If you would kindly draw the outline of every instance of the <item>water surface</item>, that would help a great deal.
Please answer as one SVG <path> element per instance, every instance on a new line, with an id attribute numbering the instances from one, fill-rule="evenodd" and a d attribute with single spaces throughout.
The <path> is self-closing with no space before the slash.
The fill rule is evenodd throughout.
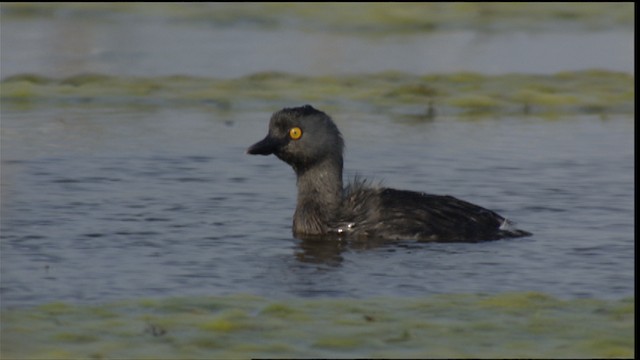
<path id="1" fill-rule="evenodd" d="M 65 77 L 82 73 L 98 73 L 127 76 L 152 76 L 185 75 L 224 78 L 232 78 L 267 70 L 312 76 L 360 74 L 387 71 L 402 71 L 420 75 L 446 72 L 469 71 L 491 74 L 524 73 L 551 73 L 595 68 L 633 73 L 634 69 L 634 28 L 613 26 L 583 31 L 552 28 L 542 31 L 528 31 L 515 27 L 501 31 L 478 31 L 474 29 L 446 29 L 439 31 L 376 33 L 372 27 L 373 35 L 365 33 L 340 33 L 324 30 L 303 30 L 298 27 L 257 28 L 248 26 L 217 26 L 197 21 L 170 21 L 164 18 L 134 19 L 121 15 L 117 17 L 86 19 L 82 16 L 62 16 L 46 18 L 3 18 L 2 31 L 2 47 L 20 51 L 3 51 L 1 77 L 30 72 L 53 77 Z"/>
<path id="2" fill-rule="evenodd" d="M 339 5 L 279 4 L 46 4 L 1 4 L 0 243 L 2 357 L 44 358 L 433 357 L 633 357 L 634 299 L 634 21 L 630 4 L 343 4 Z M 314 242 L 294 239 L 290 229 L 296 194 L 294 172 L 276 158 L 244 155 L 246 147 L 265 136 L 269 115 L 281 107 L 309 103 L 333 115 L 346 140 L 346 177 L 363 176 L 392 187 L 453 195 L 499 212 L 535 234 L 531 237 L 475 244 Z"/>
<path id="3" fill-rule="evenodd" d="M 367 250 L 358 245 L 308 242 L 292 239 L 290 227 L 295 201 L 295 178 L 292 170 L 274 157 L 245 156 L 244 148 L 265 135 L 269 112 L 210 112 L 195 108 L 126 111 L 77 107 L 53 112 L 49 110 L 3 114 L 2 170 L 2 241 L 3 305 L 43 303 L 49 301 L 91 302 L 134 297 L 219 294 L 246 292 L 263 295 L 330 296 L 356 297 L 470 292 L 539 291 L 562 297 L 619 298 L 633 294 L 633 121 L 627 116 L 577 116 L 551 121 L 535 117 L 464 122 L 451 119 L 407 123 L 405 117 L 368 114 L 334 115 L 347 143 L 346 178 L 359 174 L 390 186 L 440 194 L 450 194 L 500 212 L 535 234 L 531 237 L 478 244 L 380 244 Z"/>

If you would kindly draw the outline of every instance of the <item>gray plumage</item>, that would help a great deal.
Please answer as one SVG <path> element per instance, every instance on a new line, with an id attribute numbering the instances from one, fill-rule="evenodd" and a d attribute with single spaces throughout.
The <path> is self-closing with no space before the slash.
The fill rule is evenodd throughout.
<path id="1" fill-rule="evenodd" d="M 422 241 L 452 242 L 456 241 L 473 242 L 531 235 L 525 231 L 515 229 L 509 221 L 494 212 L 450 196 L 432 195 L 418 192 L 371 186 L 357 178 L 344 189 L 342 180 L 344 143 L 338 128 L 328 115 L 306 104 L 301 107 L 283 109 L 273 114 L 270 121 L 268 133 L 264 139 L 248 148 L 246 153 L 265 155 L 274 154 L 293 168 L 297 176 L 298 197 L 293 220 L 293 235 L 299 238 L 317 237 L 367 239 L 412 239 Z M 300 138 L 290 132 L 297 127 L 301 133 Z"/>

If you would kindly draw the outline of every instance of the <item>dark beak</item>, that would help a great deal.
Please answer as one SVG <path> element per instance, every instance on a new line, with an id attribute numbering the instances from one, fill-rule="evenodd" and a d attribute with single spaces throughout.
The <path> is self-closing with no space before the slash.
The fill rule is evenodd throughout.
<path id="1" fill-rule="evenodd" d="M 268 134 L 264 139 L 256 143 L 249 147 L 246 151 L 247 154 L 256 155 L 268 155 L 272 154 L 277 151 L 278 148 L 282 146 L 282 143 Z"/>

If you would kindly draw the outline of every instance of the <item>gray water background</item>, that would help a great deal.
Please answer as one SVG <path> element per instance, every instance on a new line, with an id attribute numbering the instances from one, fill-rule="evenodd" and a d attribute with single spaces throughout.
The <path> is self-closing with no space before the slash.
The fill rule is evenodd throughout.
<path id="1" fill-rule="evenodd" d="M 522 116 L 469 121 L 441 117 L 433 121 L 407 121 L 403 116 L 345 109 L 333 115 L 346 140 L 346 176 L 363 175 L 392 187 L 452 195 L 501 212 L 535 235 L 527 238 L 472 244 L 422 244 L 407 242 L 366 246 L 293 240 L 290 228 L 295 199 L 295 179 L 292 170 L 273 157 L 253 157 L 244 154 L 246 147 L 264 136 L 271 109 L 211 109 L 205 105 L 178 107 L 64 105 L 23 108 L 2 105 L 1 306 L 37 304 L 50 301 L 93 302 L 140 297 L 252 293 L 270 296 L 413 296 L 440 293 L 492 293 L 508 291 L 539 291 L 563 297 L 617 298 L 634 294 L 634 123 L 632 115 L 576 115 L 553 120 Z M 27 71 L 56 78 L 90 71 L 125 76 L 192 75 L 230 77 L 275 70 L 312 75 L 374 72 L 392 69 L 419 74 L 465 70 L 492 73 L 524 72 L 543 73 L 591 68 L 633 72 L 633 33 L 615 31 L 609 32 L 475 35 L 465 31 L 425 36 L 372 39 L 284 30 L 220 29 L 170 24 L 112 22 L 70 25 L 68 20 L 2 22 L 2 78 Z M 89 38 L 85 43 L 65 40 L 63 47 L 55 42 L 66 36 Z M 538 56 L 551 51 L 558 56 Z"/>
<path id="2" fill-rule="evenodd" d="M 3 19 L 1 37 L 3 47 L 1 73 L 2 78 L 19 73 L 32 73 L 59 78 L 85 73 L 131 76 L 189 75 L 222 78 L 233 78 L 263 71 L 276 71 L 307 75 L 363 74 L 384 71 L 400 71 L 418 74 L 442 73 L 468 71 L 490 74 L 523 73 L 550 73 L 598 68 L 632 73 L 634 69 L 634 29 L 608 28 L 595 30 L 557 29 L 542 31 L 511 30 L 503 31 L 444 30 L 425 33 L 395 33 L 373 36 L 359 34 L 301 30 L 295 27 L 271 29 L 249 26 L 214 26 L 207 24 L 151 18 L 132 18 L 122 15 L 118 18 L 107 19 L 74 17 Z"/>

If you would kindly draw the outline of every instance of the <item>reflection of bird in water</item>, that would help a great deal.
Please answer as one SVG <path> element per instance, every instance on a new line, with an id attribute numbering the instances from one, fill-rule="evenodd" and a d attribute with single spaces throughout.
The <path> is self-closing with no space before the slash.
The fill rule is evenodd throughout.
<path id="1" fill-rule="evenodd" d="M 344 188 L 342 180 L 343 160 L 343 140 L 338 128 L 328 115 L 307 105 L 302 107 L 282 109 L 272 115 L 267 136 L 262 140 L 248 148 L 247 153 L 264 155 L 273 154 L 293 167 L 297 175 L 298 197 L 293 222 L 293 234 L 299 238 L 328 237 L 358 239 L 413 239 L 421 241 L 433 241 L 448 242 L 461 241 L 470 242 L 531 235 L 525 231 L 515 229 L 509 221 L 491 210 L 449 196 L 431 195 L 425 193 L 369 186 L 363 181 L 355 181 Z"/>
<path id="2" fill-rule="evenodd" d="M 391 244 L 391 241 L 382 239 L 370 239 L 367 241 L 350 241 L 346 240 L 334 241 L 324 241 L 324 239 L 319 237 L 314 237 L 300 240 L 295 255 L 297 259 L 302 262 L 335 266 L 339 266 L 344 259 L 342 254 L 347 251 L 360 251 L 383 248 Z M 412 248 L 408 244 L 420 245 L 416 243 L 410 243 L 398 244 L 394 243 L 393 252 L 396 247 Z"/>
<path id="3" fill-rule="evenodd" d="M 342 254 L 348 247 L 346 242 L 340 241 L 323 241 L 319 239 L 311 239 L 307 240 L 303 240 L 299 243 L 298 248 L 295 254 L 297 260 L 307 263 L 331 265 L 332 266 L 337 266 L 341 264 L 343 260 Z"/>

